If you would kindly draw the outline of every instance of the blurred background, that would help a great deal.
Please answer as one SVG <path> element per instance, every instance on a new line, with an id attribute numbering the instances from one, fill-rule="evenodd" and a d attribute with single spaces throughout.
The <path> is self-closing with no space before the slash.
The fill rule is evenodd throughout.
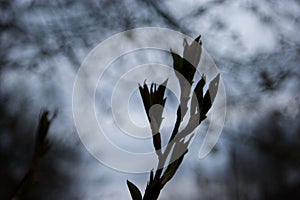
<path id="1" fill-rule="evenodd" d="M 204 46 L 218 66 L 226 88 L 227 100 L 227 117 L 221 137 L 213 152 L 200 161 L 197 157 L 197 151 L 203 137 L 197 136 L 192 146 L 193 150 L 185 159 L 179 171 L 162 192 L 161 199 L 189 199 L 193 200 L 220 199 L 300 199 L 300 92 L 300 1 L 263 0 L 259 1 L 242 0 L 160 1 L 132 0 L 74 1 L 64 0 L 42 1 L 18 0 L 5 1 L 1 0 L 0 5 L 0 167 L 0 199 L 9 199 L 29 167 L 33 151 L 38 118 L 41 109 L 58 110 L 58 115 L 51 125 L 48 137 L 51 142 L 51 148 L 39 165 L 35 174 L 36 184 L 24 194 L 24 199 L 131 199 L 126 184 L 127 178 L 144 190 L 149 174 L 127 174 L 109 168 L 101 164 L 88 153 L 80 141 L 75 128 L 72 115 L 72 89 L 76 73 L 87 54 L 99 43 L 114 34 L 134 28 L 145 27 L 166 27 L 195 37 L 201 34 Z"/>

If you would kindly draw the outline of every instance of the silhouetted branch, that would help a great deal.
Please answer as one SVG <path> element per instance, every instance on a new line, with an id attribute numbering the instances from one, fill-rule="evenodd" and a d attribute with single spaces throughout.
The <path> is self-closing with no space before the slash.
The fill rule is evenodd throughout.
<path id="1" fill-rule="evenodd" d="M 219 74 L 211 81 L 209 88 L 203 97 L 203 88 L 206 83 L 204 74 L 201 79 L 197 84 L 193 92 L 193 97 L 190 104 L 191 110 L 188 124 L 180 132 L 179 129 L 182 121 L 186 114 L 188 109 L 191 89 L 194 82 L 194 78 L 197 67 L 200 61 L 202 49 L 201 44 L 200 35 L 189 45 L 185 39 L 184 42 L 184 46 L 183 57 L 171 51 L 171 54 L 173 58 L 173 66 L 175 74 L 178 79 L 181 93 L 180 98 L 180 104 L 178 105 L 176 121 L 172 132 L 169 139 L 168 144 L 164 150 L 161 149 L 160 126 L 163 118 L 162 115 L 166 99 L 164 96 L 165 89 L 167 81 L 158 86 L 156 84 L 152 83 L 149 89 L 145 82 L 143 86 L 139 86 L 140 92 L 148 119 L 152 131 L 153 145 L 158 156 L 158 163 L 155 174 L 151 170 L 150 174 L 150 178 L 147 184 L 143 198 L 138 188 L 132 183 L 128 181 L 127 184 L 133 200 L 157 200 L 162 189 L 174 176 L 179 168 L 188 150 L 188 146 L 192 137 L 186 138 L 192 135 L 194 131 L 206 117 L 207 112 L 209 111 L 214 101 L 218 89 L 219 81 Z M 157 109 L 156 107 L 151 107 L 157 105 L 162 106 Z M 170 158 L 168 162 L 166 160 Z"/>
<path id="2" fill-rule="evenodd" d="M 56 117 L 57 113 L 56 110 L 50 119 L 48 116 L 50 111 L 44 109 L 41 113 L 38 126 L 36 133 L 36 139 L 35 143 L 34 152 L 29 168 L 17 188 L 11 199 L 14 200 L 19 200 L 25 192 L 29 190 L 30 186 L 32 185 L 34 172 L 35 172 L 38 165 L 43 156 L 47 153 L 50 147 L 50 144 L 47 138 L 48 131 L 53 119 Z"/>

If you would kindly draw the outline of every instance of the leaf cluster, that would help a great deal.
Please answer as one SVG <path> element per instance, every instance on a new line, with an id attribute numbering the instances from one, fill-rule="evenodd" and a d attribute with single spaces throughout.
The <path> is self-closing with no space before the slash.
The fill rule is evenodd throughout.
<path id="1" fill-rule="evenodd" d="M 167 99 L 164 95 L 168 79 L 159 85 L 152 83 L 149 88 L 145 81 L 143 86 L 139 85 L 139 89 L 140 93 L 152 132 L 153 145 L 158 157 L 158 166 L 154 174 L 153 169 L 150 173 L 150 178 L 148 182 L 143 196 L 138 188 L 128 180 L 127 183 L 131 196 L 133 200 L 154 200 L 158 199 L 160 192 L 166 184 L 168 182 L 174 177 L 185 156 L 188 151 L 188 147 L 195 130 L 205 118 L 213 103 L 217 93 L 220 75 L 218 74 L 210 83 L 207 91 L 204 93 L 204 87 L 206 83 L 206 78 L 204 74 L 196 84 L 194 88 L 193 86 L 195 77 L 196 69 L 200 61 L 202 49 L 202 43 L 199 35 L 190 45 L 185 39 L 183 44 L 184 48 L 183 57 L 171 50 L 171 54 L 173 59 L 173 68 L 179 83 L 181 92 L 180 97 L 180 102 L 177 109 L 177 115 L 175 124 L 167 145 L 165 149 L 162 149 L 162 145 L 160 131 L 160 126 L 163 119 L 163 110 Z M 181 128 L 183 119 L 187 114 L 188 107 L 190 107 L 189 119 L 187 125 Z M 151 109 L 158 105 L 160 109 Z"/>

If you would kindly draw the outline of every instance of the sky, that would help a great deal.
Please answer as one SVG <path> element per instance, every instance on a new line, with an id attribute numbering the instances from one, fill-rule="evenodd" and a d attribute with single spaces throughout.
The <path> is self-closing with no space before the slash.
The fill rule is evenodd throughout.
<path id="1" fill-rule="evenodd" d="M 78 177 L 74 193 L 79 193 L 82 199 L 111 199 L 130 198 L 125 182 L 128 178 L 144 190 L 149 174 L 129 174 L 112 169 L 100 163 L 87 152 L 80 140 L 75 126 L 72 94 L 76 76 L 92 50 L 113 35 L 134 28 L 149 27 L 158 27 L 174 29 L 179 32 L 188 30 L 190 38 L 202 34 L 203 46 L 221 74 L 226 93 L 227 111 L 225 125 L 220 139 L 218 143 L 219 153 L 212 153 L 200 161 L 197 156 L 208 122 L 201 125 L 199 132 L 191 146 L 191 150 L 185 159 L 183 165 L 175 177 L 162 192 L 161 200 L 173 197 L 189 199 L 196 199 L 198 194 L 194 172 L 195 168 L 201 168 L 205 174 L 211 175 L 216 171 L 222 171 L 227 162 L 227 133 L 237 129 L 244 123 L 251 126 L 259 116 L 263 116 L 265 112 L 275 107 L 279 107 L 289 117 L 293 118 L 299 114 L 299 95 L 294 92 L 299 86 L 299 53 L 294 50 L 299 48 L 299 17 L 300 4 L 295 1 L 225 1 L 220 3 L 213 1 L 173 1 L 158 4 L 185 30 L 176 29 L 163 19 L 153 14 L 154 10 L 149 7 L 143 11 L 143 4 L 130 0 L 117 5 L 101 2 L 89 12 L 100 15 L 96 17 L 87 17 L 77 23 L 72 21 L 81 11 L 85 11 L 85 5 L 78 2 L 64 10 L 63 5 L 54 5 L 46 12 L 37 9 L 33 12 L 20 12 L 21 17 L 16 22 L 23 24 L 27 31 L 26 37 L 15 37 L 16 43 L 20 40 L 38 41 L 45 35 L 47 39 L 42 39 L 43 43 L 39 46 L 51 58 L 47 59 L 40 58 L 37 43 L 25 43 L 24 48 L 16 45 L 8 51 L 5 58 L 10 61 L 0 72 L 0 96 L 8 99 L 6 106 L 10 115 L 17 115 L 25 101 L 26 107 L 25 118 L 32 119 L 38 116 L 40 108 L 46 107 L 52 110 L 58 109 L 58 116 L 51 128 L 50 139 L 62 143 L 79 152 L 80 162 L 70 170 L 70 174 Z M 95 96 L 97 115 L 109 116 L 97 120 L 106 125 L 106 132 L 113 132 L 109 139 L 121 146 L 132 151 L 151 151 L 151 143 L 146 140 L 139 144 L 128 142 L 113 120 L 110 95 L 120 77 L 136 66 L 155 62 L 168 66 L 172 65 L 171 56 L 166 52 L 149 49 L 127 53 L 113 61 L 98 84 Z M 283 82 L 281 87 L 273 93 L 264 93 L 258 80 L 261 70 L 266 70 L 275 78 L 287 71 L 295 75 Z M 139 125 L 147 125 L 146 117 L 136 88 L 130 101 L 122 103 L 122 99 L 117 99 L 116 103 L 121 105 L 129 103 L 129 116 Z M 177 101 L 174 94 L 170 92 L 168 96 L 171 102 L 166 107 L 166 119 L 173 119 Z M 14 39 L 5 32 L 1 37 L 3 47 Z M 14 9 L 17 10 L 31 3 L 30 1 L 20 1 Z M 134 83 L 141 83 L 145 78 L 137 74 Z M 104 53 L 102 56 L 106 57 L 118 51 L 114 49 Z M 167 130 L 173 123 L 167 120 L 165 125 Z M 97 13 L 102 7 L 109 14 Z M 86 101 L 94 96 L 83 96 L 81 100 Z M 153 71 L 148 69 L 144 74 L 153 75 Z M 161 73 L 156 73 L 160 80 L 164 79 Z M 38 67 L 31 67 L 31 62 L 35 62 Z M 124 14 L 119 11 L 124 4 Z M 67 162 L 62 168 L 70 168 Z M 87 90 L 93 88 L 87 83 Z M 249 112 L 256 109 L 262 112 Z M 2 15 L 3 20 L 10 17 Z M 79 34 L 85 35 L 86 41 Z M 175 190 L 184 187 L 183 191 Z M 62 33 L 63 38 L 57 37 Z M 54 51 L 60 48 L 61 52 Z M 178 47 L 182 44 L 175 43 Z M 42 27 L 37 29 L 35 25 Z"/>

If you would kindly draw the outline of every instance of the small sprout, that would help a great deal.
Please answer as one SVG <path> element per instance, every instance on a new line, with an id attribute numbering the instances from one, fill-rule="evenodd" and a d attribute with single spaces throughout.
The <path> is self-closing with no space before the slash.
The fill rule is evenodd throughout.
<path id="1" fill-rule="evenodd" d="M 159 130 L 163 119 L 162 115 L 164 106 L 165 106 L 166 98 L 164 98 L 164 95 L 168 78 L 167 80 L 157 87 L 157 85 L 153 83 L 151 85 L 149 90 L 148 87 L 145 82 L 143 86 L 139 86 L 139 90 L 142 97 L 143 102 L 146 113 L 151 126 L 153 142 L 154 147 L 159 157 L 161 154 L 161 136 Z"/>
<path id="2" fill-rule="evenodd" d="M 132 199 L 133 200 L 142 200 L 142 196 L 140 191 L 139 190 L 134 184 L 127 180 L 127 185 L 129 189 Z"/>

